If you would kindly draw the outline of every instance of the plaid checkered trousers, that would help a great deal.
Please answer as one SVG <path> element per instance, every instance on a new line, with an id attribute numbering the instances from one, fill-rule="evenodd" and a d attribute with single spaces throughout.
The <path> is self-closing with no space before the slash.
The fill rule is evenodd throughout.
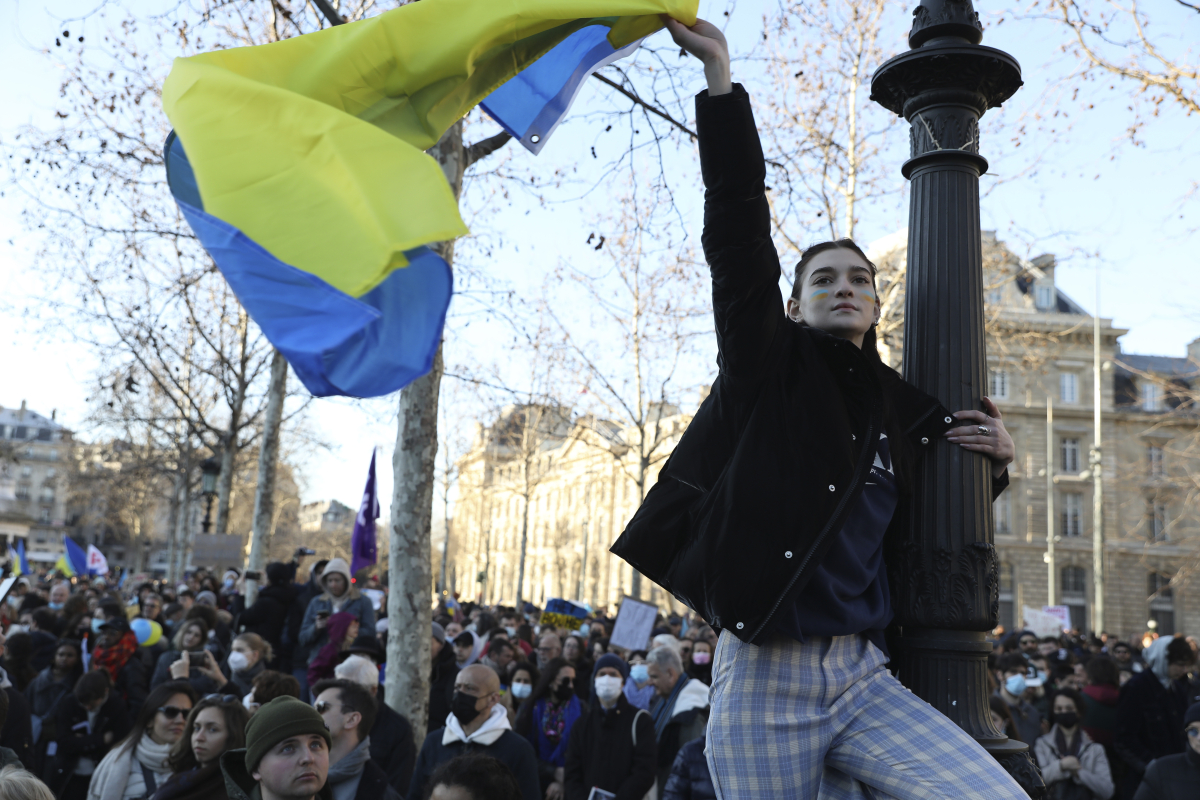
<path id="1" fill-rule="evenodd" d="M 862 635 L 811 639 L 804 644 L 780 635 L 759 647 L 745 643 L 722 631 L 715 657 L 706 755 L 719 800 L 761 800 L 765 798 L 794 798 L 806 800 L 852 800 L 895 798 L 902 800 L 1026 800 L 1026 793 L 980 745 L 939 712 L 905 688 L 885 669 L 885 655 Z"/>

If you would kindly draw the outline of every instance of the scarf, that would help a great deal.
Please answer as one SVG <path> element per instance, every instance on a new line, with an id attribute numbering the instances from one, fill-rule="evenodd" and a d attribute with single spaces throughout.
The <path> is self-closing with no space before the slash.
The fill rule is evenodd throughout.
<path id="1" fill-rule="evenodd" d="M 571 729 L 584 712 L 578 696 L 572 695 L 568 701 L 555 707 L 546 699 L 540 700 L 535 706 L 533 713 L 534 737 L 539 759 L 559 767 L 564 767 Z"/>
<path id="2" fill-rule="evenodd" d="M 1077 727 L 1069 744 L 1067 742 L 1062 728 L 1055 724 L 1055 743 L 1060 757 L 1073 756 L 1078 758 L 1082 742 L 1081 732 Z"/>
<path id="3" fill-rule="evenodd" d="M 334 800 L 353 800 L 356 794 L 360 784 L 365 765 L 369 759 L 370 739 L 368 735 L 355 748 L 329 767 L 326 785 L 331 789 Z"/>
<path id="4" fill-rule="evenodd" d="M 126 631 L 115 645 L 107 647 L 101 646 L 96 648 L 91 658 L 93 666 L 105 669 L 109 674 L 111 679 L 115 682 L 122 669 L 138 648 L 137 636 L 131 631 Z"/>
<path id="5" fill-rule="evenodd" d="M 651 714 L 654 722 L 656 741 L 661 741 L 662 734 L 673 715 L 674 706 L 680 694 L 690 679 L 686 674 L 682 674 L 678 680 L 670 695 L 657 704 Z"/>
<path id="6" fill-rule="evenodd" d="M 310 687 L 323 679 L 333 677 L 337 657 L 342 651 L 346 635 L 352 622 L 357 621 L 353 615 L 347 612 L 336 612 L 329 617 L 326 628 L 328 639 L 326 644 L 322 646 L 310 663 L 307 672 L 307 677 Z"/>

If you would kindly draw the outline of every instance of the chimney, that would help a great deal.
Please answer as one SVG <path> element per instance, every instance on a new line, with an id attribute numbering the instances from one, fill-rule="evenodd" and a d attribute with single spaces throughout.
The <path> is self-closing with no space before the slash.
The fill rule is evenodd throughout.
<path id="1" fill-rule="evenodd" d="M 56 409 L 52 409 L 51 420 L 52 421 L 56 421 Z"/>
<path id="2" fill-rule="evenodd" d="M 1200 336 L 1192 341 L 1187 346 L 1187 355 L 1189 359 L 1198 364 L 1200 364 Z"/>
<path id="3" fill-rule="evenodd" d="M 18 414 L 18 420 L 23 422 L 27 407 L 26 402 L 23 398 Z"/>

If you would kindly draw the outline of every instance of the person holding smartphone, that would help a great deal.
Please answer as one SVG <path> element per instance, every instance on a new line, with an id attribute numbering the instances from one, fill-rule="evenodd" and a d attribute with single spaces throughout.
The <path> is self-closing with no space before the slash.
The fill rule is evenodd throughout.
<path id="1" fill-rule="evenodd" d="M 193 618 L 181 623 L 172 639 L 172 649 L 162 654 L 159 659 L 151 683 L 152 688 L 171 680 L 186 680 L 198 695 L 202 696 L 216 692 L 226 681 L 216 658 L 206 647 L 208 640 L 208 628 L 203 619 Z"/>

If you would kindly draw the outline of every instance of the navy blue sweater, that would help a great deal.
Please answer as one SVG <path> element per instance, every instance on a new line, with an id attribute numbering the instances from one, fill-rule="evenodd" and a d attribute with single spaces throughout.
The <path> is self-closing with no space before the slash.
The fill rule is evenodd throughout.
<path id="1" fill-rule="evenodd" d="M 886 433 L 881 432 L 876 448 L 875 460 L 857 505 L 851 512 L 838 536 L 792 608 L 785 613 L 782 609 L 776 631 L 802 642 L 808 637 L 825 637 L 864 634 L 886 654 L 884 631 L 892 617 L 886 571 L 883 560 L 883 539 L 897 504 L 898 496 Z"/>

